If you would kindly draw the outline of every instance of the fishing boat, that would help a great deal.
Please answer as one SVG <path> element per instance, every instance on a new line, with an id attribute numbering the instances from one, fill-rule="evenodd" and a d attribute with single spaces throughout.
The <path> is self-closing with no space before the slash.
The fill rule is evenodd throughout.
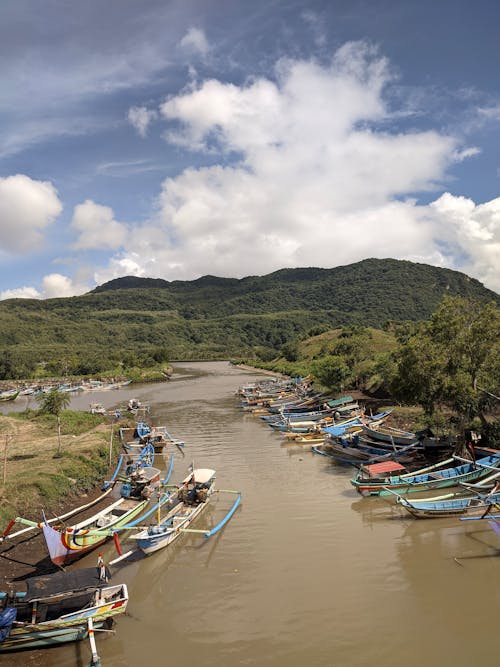
<path id="1" fill-rule="evenodd" d="M 144 422 L 138 422 L 135 429 L 129 428 L 120 428 L 120 436 L 123 447 L 126 452 L 133 454 L 137 453 L 144 448 L 145 444 L 151 444 L 154 450 L 155 454 L 163 453 L 166 447 L 171 446 L 175 446 L 182 449 L 185 445 L 185 442 L 172 436 L 167 430 L 165 426 L 155 426 L 151 427 Z"/>
<path id="2" fill-rule="evenodd" d="M 500 509 L 500 470 L 486 477 L 482 480 L 474 484 L 463 484 L 460 490 L 437 496 L 415 499 L 411 500 L 396 493 L 396 502 L 409 512 L 413 517 L 421 519 L 437 518 L 462 515 L 488 514 L 493 507 Z"/>
<path id="3" fill-rule="evenodd" d="M 106 415 L 106 410 L 103 405 L 102 403 L 90 403 L 89 409 L 89 413 L 91 414 Z"/>
<path id="4" fill-rule="evenodd" d="M 354 465 L 367 464 L 374 463 L 386 460 L 396 460 L 400 463 L 408 464 L 414 461 L 416 457 L 420 454 L 420 450 L 416 446 L 412 445 L 401 447 L 397 450 L 372 447 L 356 440 L 356 435 L 352 440 L 348 441 L 344 437 L 336 438 L 329 438 L 325 440 L 321 449 L 339 462 L 348 463 Z"/>
<path id="5" fill-rule="evenodd" d="M 0 394 L 0 402 L 6 402 L 15 401 L 18 396 L 19 396 L 20 392 L 19 390 L 7 390 L 9 391 L 5 391 Z"/>
<path id="6" fill-rule="evenodd" d="M 438 463 L 413 472 L 405 472 L 405 468 L 400 463 L 393 461 L 362 466 L 355 478 L 351 479 L 351 483 L 361 495 L 388 495 L 395 491 L 399 494 L 403 494 L 431 489 L 456 486 L 465 482 L 477 481 L 496 471 L 500 465 L 500 454 L 482 458 L 474 462 L 465 460 L 455 456 Z M 465 461 L 460 465 L 456 465 L 458 461 Z"/>
<path id="7" fill-rule="evenodd" d="M 416 434 L 399 429 L 387 426 L 384 424 L 378 423 L 380 424 L 363 424 L 363 433 L 373 440 L 377 441 L 406 446 L 404 445 L 416 444 L 418 441 Z"/>
<path id="8" fill-rule="evenodd" d="M 212 495 L 216 492 L 215 486 L 216 470 L 204 468 L 199 468 L 194 470 L 183 481 L 175 496 L 170 502 L 171 509 L 164 518 L 158 517 L 157 523 L 150 526 L 131 536 L 136 542 L 139 548 L 146 554 L 150 554 L 168 546 L 176 540 L 182 533 L 187 532 L 201 533 L 206 537 L 213 535 L 229 520 L 241 501 L 241 493 L 233 491 L 216 491 L 218 492 L 233 493 L 237 495 L 233 505 L 223 520 L 213 529 L 209 531 L 205 530 L 189 529 L 190 525 L 206 508 Z"/>
<path id="9" fill-rule="evenodd" d="M 61 525 L 52 526 L 46 521 L 38 523 L 21 517 L 17 517 L 11 521 L 3 534 L 4 539 L 13 525 L 17 523 L 30 527 L 42 529 L 51 560 L 56 565 L 62 567 L 71 563 L 97 547 L 114 534 L 121 530 L 144 511 L 155 488 L 160 483 L 160 470 L 151 466 L 143 467 L 130 461 L 120 491 L 121 497 L 94 515 L 77 524 L 71 526 Z"/>
<path id="10" fill-rule="evenodd" d="M 125 612 L 129 598 L 126 584 L 109 585 L 105 579 L 100 579 L 98 568 L 89 568 L 69 572 L 57 572 L 49 575 L 32 577 L 22 582 L 22 590 L 0 592 L 0 652 L 11 652 L 24 649 L 36 649 L 84 639 L 89 635 L 89 628 L 111 628 L 114 617 Z"/>
<path id="11" fill-rule="evenodd" d="M 49 525 L 42 525 L 42 529 L 51 560 L 56 565 L 62 567 L 68 565 L 103 543 L 109 537 L 103 532 L 108 529 L 117 531 L 142 513 L 149 503 L 149 498 L 138 502 L 121 498 L 105 509 L 88 519 L 69 527 L 53 527 Z"/>

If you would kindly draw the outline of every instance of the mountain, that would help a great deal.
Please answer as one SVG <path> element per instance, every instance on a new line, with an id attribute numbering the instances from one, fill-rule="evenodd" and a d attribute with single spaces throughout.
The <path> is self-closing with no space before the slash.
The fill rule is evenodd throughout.
<path id="1" fill-rule="evenodd" d="M 316 326 L 327 328 L 348 324 L 359 324 L 381 328 L 387 321 L 417 320 L 429 317 L 446 294 L 463 296 L 475 300 L 500 302 L 500 297 L 476 280 L 456 271 L 394 259 L 367 259 L 355 264 L 328 269 L 316 268 L 282 269 L 264 276 L 251 276 L 240 279 L 205 276 L 193 281 L 175 281 L 127 276 L 110 281 L 79 297 L 39 300 L 13 299 L 0 302 L 0 351 L 16 352 L 21 358 L 73 367 L 75 362 L 92 359 L 127 363 L 124 357 L 151 355 L 168 355 L 170 359 L 223 358 L 259 353 L 271 356 L 284 343 L 306 333 Z"/>

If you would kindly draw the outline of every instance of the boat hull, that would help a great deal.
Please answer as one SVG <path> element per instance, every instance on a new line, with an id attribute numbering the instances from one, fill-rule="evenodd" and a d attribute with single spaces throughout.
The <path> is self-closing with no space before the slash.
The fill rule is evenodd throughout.
<path id="1" fill-rule="evenodd" d="M 453 487 L 465 482 L 477 481 L 491 474 L 491 469 L 496 470 L 500 465 L 500 456 L 492 456 L 477 461 L 477 466 L 473 463 L 453 468 L 447 468 L 437 471 L 437 466 L 433 466 L 434 472 L 429 473 L 427 469 L 403 476 L 383 478 L 384 479 L 364 477 L 361 473 L 350 482 L 361 495 L 376 495 L 381 496 L 399 494 L 404 494 L 441 488 Z"/>
<path id="2" fill-rule="evenodd" d="M 182 533 L 182 529 L 188 527 L 204 510 L 208 504 L 208 500 L 194 507 L 192 512 L 187 517 L 176 526 L 171 528 L 167 528 L 164 532 L 154 534 L 150 534 L 145 530 L 133 537 L 136 541 L 139 548 L 147 555 L 165 548 L 174 542 Z"/>
<path id="3" fill-rule="evenodd" d="M 72 563 L 105 542 L 110 536 L 94 534 L 99 528 L 91 525 L 88 529 L 80 530 L 73 528 L 69 528 L 59 531 L 45 524 L 42 528 L 45 539 L 51 560 L 57 566 L 62 567 Z M 135 507 L 124 513 L 119 519 L 110 522 L 101 528 L 112 529 L 118 529 L 125 525 L 139 515 L 147 505 L 149 501 L 145 500 L 137 503 Z"/>
<path id="4" fill-rule="evenodd" d="M 125 612 L 128 604 L 128 593 L 126 585 L 121 585 L 116 589 L 121 589 L 121 594 L 112 600 L 106 600 L 94 606 L 82 609 L 59 617 L 53 620 L 36 623 L 14 624 L 9 634 L 0 644 L 0 653 L 5 653 L 23 650 L 48 647 L 84 639 L 88 636 L 88 622 L 91 617 L 94 628 L 98 629 L 112 624 L 113 617 Z"/>

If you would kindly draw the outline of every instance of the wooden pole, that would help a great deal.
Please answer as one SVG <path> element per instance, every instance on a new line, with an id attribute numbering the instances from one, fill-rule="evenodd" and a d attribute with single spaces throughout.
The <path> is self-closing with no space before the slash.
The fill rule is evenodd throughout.
<path id="1" fill-rule="evenodd" d="M 109 452 L 109 466 L 111 466 L 112 462 L 112 456 L 113 436 L 113 430 L 114 424 L 115 423 L 111 422 L 111 431 L 110 435 Z"/>
<path id="2" fill-rule="evenodd" d="M 62 446 L 61 439 L 61 424 L 60 415 L 57 415 L 58 438 L 58 449 L 57 454 L 60 455 L 61 453 Z"/>
<path id="3" fill-rule="evenodd" d="M 3 485 L 5 486 L 6 482 L 7 470 L 7 452 L 8 448 L 9 440 L 12 436 L 10 436 L 6 434 L 5 439 L 4 451 L 3 466 Z"/>

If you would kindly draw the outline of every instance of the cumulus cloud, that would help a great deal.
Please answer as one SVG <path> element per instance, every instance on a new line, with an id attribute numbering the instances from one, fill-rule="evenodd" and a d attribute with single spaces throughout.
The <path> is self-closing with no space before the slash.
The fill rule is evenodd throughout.
<path id="1" fill-rule="evenodd" d="M 69 297 L 84 293 L 88 289 L 83 285 L 78 285 L 73 282 L 71 278 L 57 273 L 46 275 L 42 280 L 43 290 L 43 298 Z"/>
<path id="2" fill-rule="evenodd" d="M 165 122 L 175 124 L 175 131 L 167 135 L 168 139 L 194 150 L 220 154 L 220 165 L 190 169 L 164 182 L 158 199 L 156 221 L 128 235 L 124 249 L 95 277 L 100 282 L 127 273 L 172 279 L 190 279 L 207 273 L 225 276 L 259 275 L 283 267 L 306 266 L 332 267 L 371 257 L 394 257 L 449 267 L 464 271 L 498 289 L 498 200 L 479 205 L 447 195 L 439 196 L 451 165 L 476 155 L 476 149 L 461 145 L 457 139 L 432 130 L 389 132 L 387 120 L 393 117 L 386 91 L 394 79 L 389 63 L 370 46 L 362 43 L 349 43 L 337 51 L 328 67 L 315 61 L 289 60 L 278 63 L 273 78 L 255 78 L 239 86 L 211 79 L 165 101 L 160 110 Z M 435 204 L 419 205 L 419 194 L 437 192 Z"/>
<path id="3" fill-rule="evenodd" d="M 44 232 L 62 211 L 62 206 L 54 186 L 49 182 L 34 180 L 24 174 L 18 174 L 0 179 L 0 249 L 6 253 L 23 254 L 34 250 L 42 241 Z"/>
<path id="4" fill-rule="evenodd" d="M 42 289 L 40 290 L 31 286 L 5 290 L 0 293 L 0 300 L 15 298 L 43 299 L 47 298 L 68 297 L 82 294 L 88 291 L 88 286 L 83 283 L 79 283 L 68 277 L 57 273 L 46 275 L 42 280 Z"/>
<path id="5" fill-rule="evenodd" d="M 432 222 L 438 239 L 447 246 L 447 251 L 454 268 L 458 268 L 468 274 L 481 279 L 489 287 L 500 293 L 500 197 L 485 203 L 477 205 L 470 199 L 445 193 L 428 207 L 428 215 Z"/>
<path id="6" fill-rule="evenodd" d="M 181 47 L 188 51 L 201 54 L 202 56 L 206 56 L 210 49 L 207 39 L 203 30 L 195 27 L 190 27 L 179 43 Z"/>
<path id="7" fill-rule="evenodd" d="M 116 249 L 123 245 L 127 235 L 127 229 L 125 225 L 114 220 L 113 210 L 109 207 L 104 206 L 97 204 L 90 200 L 86 200 L 83 204 L 77 205 L 74 210 L 73 217 L 71 223 L 72 228 L 79 233 L 79 237 L 73 247 L 76 249 Z"/>
<path id="8" fill-rule="evenodd" d="M 8 289 L 0 292 L 0 300 L 16 298 L 37 299 L 42 298 L 41 294 L 36 288 L 28 286 L 12 289 Z"/>
<path id="9" fill-rule="evenodd" d="M 147 134 L 148 128 L 150 124 L 158 115 L 156 111 L 143 106 L 139 107 L 131 107 L 128 112 L 128 120 L 134 127 L 140 136 L 144 138 Z"/>

